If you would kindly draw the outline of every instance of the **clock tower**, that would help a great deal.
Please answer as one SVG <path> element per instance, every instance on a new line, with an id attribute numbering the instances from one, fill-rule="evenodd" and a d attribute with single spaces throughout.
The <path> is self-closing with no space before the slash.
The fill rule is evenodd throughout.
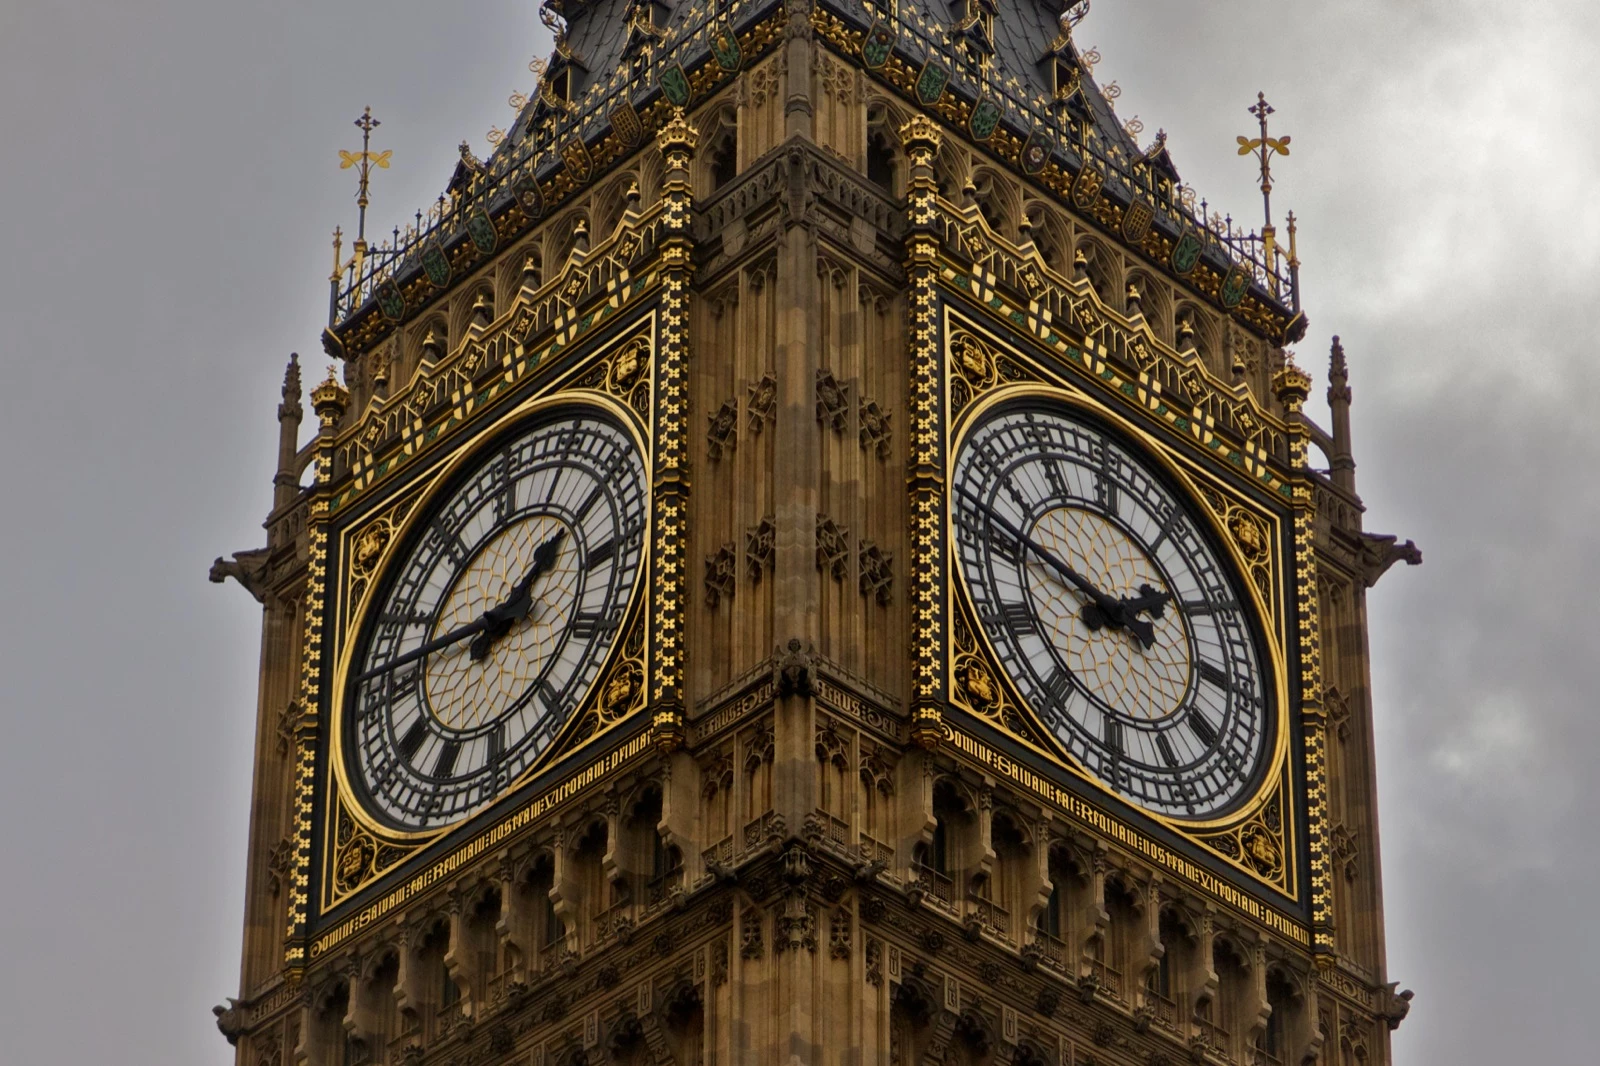
<path id="1" fill-rule="evenodd" d="M 1282 240 L 1270 217 L 1271 157 L 1286 150 L 1257 102 L 1265 225 L 1249 234 L 1205 217 L 1164 143 L 1119 120 L 1072 33 L 1088 3 L 546 0 L 556 45 L 515 125 L 482 161 L 466 147 L 437 207 L 394 242 L 338 255 L 323 346 L 334 365 L 309 395 L 316 432 L 303 447 L 300 365 L 288 367 L 267 546 L 216 563 L 263 604 L 263 636 L 241 990 L 215 1012 L 241 1066 L 914 1064 L 1382 1066 L 1410 998 L 1386 974 L 1366 629 L 1366 590 L 1416 547 L 1364 531 L 1350 442 L 1348 369 L 1336 338 L 1328 371 L 1329 429 L 1303 413 L 1313 383 L 1288 348 L 1304 340 L 1293 217 Z"/>

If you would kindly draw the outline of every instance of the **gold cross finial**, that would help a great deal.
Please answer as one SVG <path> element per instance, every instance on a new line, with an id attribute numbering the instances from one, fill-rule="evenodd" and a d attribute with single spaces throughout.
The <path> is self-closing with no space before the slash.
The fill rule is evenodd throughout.
<path id="1" fill-rule="evenodd" d="M 393 151 L 375 153 L 370 150 L 370 139 L 372 130 L 381 125 L 380 121 L 372 117 L 371 108 L 367 106 L 362 116 L 353 122 L 363 133 L 362 150 L 358 153 L 340 150 L 340 169 L 359 168 L 358 202 L 359 216 L 356 244 L 358 248 L 365 248 L 364 231 L 366 210 L 369 204 L 370 174 L 373 167 L 388 170 Z"/>
<path id="2" fill-rule="evenodd" d="M 1291 137 L 1287 135 L 1280 138 L 1270 137 L 1267 117 L 1276 111 L 1265 99 L 1264 93 L 1258 92 L 1258 102 L 1247 110 L 1257 117 L 1259 122 L 1260 136 L 1256 138 L 1238 137 L 1239 155 L 1244 156 L 1256 152 L 1260 164 L 1261 188 L 1264 197 L 1265 227 L 1270 230 L 1272 226 L 1270 204 L 1270 196 L 1272 188 L 1271 171 L 1271 159 L 1274 154 L 1288 156 Z"/>

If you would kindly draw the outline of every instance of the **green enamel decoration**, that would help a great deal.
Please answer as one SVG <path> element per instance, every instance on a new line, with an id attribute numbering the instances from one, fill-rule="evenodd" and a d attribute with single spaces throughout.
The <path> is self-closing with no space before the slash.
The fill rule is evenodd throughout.
<path id="1" fill-rule="evenodd" d="M 1221 287 L 1220 294 L 1221 301 L 1225 307 L 1232 309 L 1241 304 L 1249 288 L 1250 276 L 1243 266 L 1234 266 L 1225 278 Z"/>
<path id="2" fill-rule="evenodd" d="M 430 283 L 437 288 L 447 287 L 452 274 L 452 269 L 442 246 L 436 239 L 426 243 L 423 249 L 421 259 L 424 271 Z"/>
<path id="3" fill-rule="evenodd" d="M 974 138 L 980 141 L 987 141 L 999 124 L 1003 113 L 1001 108 L 997 102 L 987 97 L 979 98 L 974 106 L 969 119 L 969 129 Z"/>
<path id="4" fill-rule="evenodd" d="M 692 95 L 689 81 L 681 64 L 674 63 L 664 69 L 660 75 L 659 82 L 663 94 L 670 103 L 677 107 L 687 107 Z"/>
<path id="5" fill-rule="evenodd" d="M 736 37 L 728 27 L 724 26 L 712 37 L 711 48 L 718 63 L 725 71 L 737 71 L 742 63 L 741 49 Z"/>
<path id="6" fill-rule="evenodd" d="M 380 310 L 384 317 L 392 321 L 398 321 L 404 316 L 406 305 L 404 297 L 396 283 L 389 279 L 378 286 L 375 294 Z"/>
<path id="7" fill-rule="evenodd" d="M 875 22 L 864 37 L 862 44 L 862 56 L 865 63 L 870 69 L 879 69 L 886 64 L 892 53 L 895 37 L 893 30 L 881 22 Z"/>
<path id="8" fill-rule="evenodd" d="M 1181 276 L 1191 273 L 1199 261 L 1205 245 L 1199 235 L 1192 229 L 1186 228 L 1174 246 L 1170 259 L 1170 264 L 1175 273 Z"/>
<path id="9" fill-rule="evenodd" d="M 939 63 L 929 60 L 923 68 L 916 83 L 916 96 L 923 105 L 931 105 L 937 101 L 943 93 L 949 79 L 949 71 Z"/>
<path id="10" fill-rule="evenodd" d="M 482 254 L 491 254 L 498 245 L 498 235 L 493 223 L 485 209 L 480 206 L 469 214 L 466 223 L 466 229 L 473 243 Z"/>

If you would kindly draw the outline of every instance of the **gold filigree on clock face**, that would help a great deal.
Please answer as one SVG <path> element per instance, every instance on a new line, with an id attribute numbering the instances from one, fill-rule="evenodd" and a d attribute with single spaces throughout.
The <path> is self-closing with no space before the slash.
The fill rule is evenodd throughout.
<path id="1" fill-rule="evenodd" d="M 1037 617 L 1073 673 L 1117 711 L 1128 716 L 1152 721 L 1167 718 L 1181 710 L 1190 680 L 1189 634 L 1181 611 L 1165 611 L 1153 620 L 1155 643 L 1145 649 L 1122 632 L 1103 627 L 1092 630 L 1083 618 L 1081 595 L 1061 585 L 1036 558 L 1028 560 L 1028 589 Z M 1098 513 L 1079 507 L 1058 507 L 1042 515 L 1033 530 L 1033 540 L 1113 597 L 1130 596 L 1146 585 L 1161 590 L 1165 579 L 1155 564 L 1122 529 Z"/>
<path id="2" fill-rule="evenodd" d="M 507 599 L 533 564 L 538 547 L 560 531 L 560 555 L 533 590 L 533 602 L 525 622 L 507 633 L 482 660 L 474 661 L 465 642 L 429 658 L 423 679 L 429 707 L 439 723 L 450 730 L 472 730 L 501 716 L 545 672 L 573 616 L 579 584 L 577 539 L 565 523 L 550 515 L 538 515 L 512 525 L 482 551 L 459 576 L 441 609 L 437 629 L 447 633 L 470 623 Z"/>

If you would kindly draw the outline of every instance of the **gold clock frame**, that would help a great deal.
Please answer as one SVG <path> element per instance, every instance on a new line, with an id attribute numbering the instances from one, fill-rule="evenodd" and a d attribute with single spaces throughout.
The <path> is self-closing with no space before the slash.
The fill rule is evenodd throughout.
<path id="1" fill-rule="evenodd" d="M 414 485 L 403 488 L 368 516 L 331 531 L 339 540 L 341 569 L 337 599 L 325 634 L 332 663 L 326 706 L 328 729 L 320 788 L 318 839 L 318 912 L 324 914 L 350 901 L 423 850 L 461 830 L 577 750 L 599 744 L 629 724 L 644 726 L 650 679 L 649 591 L 654 573 L 655 496 L 646 486 L 644 548 L 617 640 L 609 650 L 593 685 L 548 748 L 493 800 L 481 808 L 437 829 L 405 832 L 381 824 L 364 808 L 348 776 L 344 730 L 349 673 L 361 630 L 413 530 L 454 477 L 483 458 L 487 443 L 516 424 L 553 410 L 573 408 L 602 412 L 623 426 L 641 453 L 648 473 L 656 459 L 647 397 L 632 396 L 635 387 L 648 389 L 659 341 L 651 315 L 586 356 L 573 370 L 460 441 Z M 354 569 L 360 543 L 375 529 L 385 529 L 382 545 L 364 567 Z M 643 365 L 631 365 L 625 376 L 634 385 L 619 389 L 618 362 L 637 360 L 642 351 Z M 615 700 L 607 698 L 619 692 L 626 677 L 626 692 Z"/>
<path id="2" fill-rule="evenodd" d="M 1111 800 L 1111 809 L 1132 808 L 1137 816 L 1186 841 L 1298 909 L 1305 875 L 1299 860 L 1292 739 L 1291 666 L 1285 650 L 1295 638 L 1284 582 L 1294 563 L 1285 554 L 1293 519 L 1286 504 L 1281 513 L 1261 505 L 1208 465 L 1185 455 L 1180 447 L 1143 428 L 1073 379 L 973 318 L 942 302 L 936 342 L 944 365 L 944 484 L 953 484 L 955 456 L 974 425 L 998 405 L 1024 398 L 1045 399 L 1085 411 L 1140 447 L 1186 495 L 1197 520 L 1207 524 L 1244 591 L 1256 632 L 1264 638 L 1264 670 L 1269 674 L 1274 738 L 1253 792 L 1227 815 L 1205 820 L 1179 819 L 1146 809 L 1121 796 L 1085 768 L 1044 728 L 1003 670 L 972 609 L 965 576 L 961 574 L 952 538 L 946 540 L 943 560 L 948 618 L 944 679 L 950 705 L 1069 774 L 1081 794 Z M 992 699 L 975 698 L 965 673 L 974 662 L 987 674 Z M 1247 555 L 1233 526 L 1254 530 L 1265 546 Z M 962 336 L 979 340 L 987 349 L 980 353 L 957 350 Z M 951 529 L 952 501 L 944 492 L 942 520 Z M 969 393 L 964 400 L 953 394 L 965 387 Z"/>

